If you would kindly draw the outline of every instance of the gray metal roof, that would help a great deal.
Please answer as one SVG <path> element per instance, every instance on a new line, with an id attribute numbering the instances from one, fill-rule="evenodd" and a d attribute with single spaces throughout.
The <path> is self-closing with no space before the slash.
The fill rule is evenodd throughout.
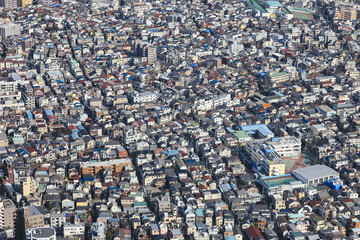
<path id="1" fill-rule="evenodd" d="M 315 166 L 311 166 L 304 168 L 298 169 L 293 171 L 293 173 L 297 174 L 307 179 L 308 180 L 317 179 L 322 177 L 331 175 L 338 176 L 339 174 L 338 172 L 327 166 L 323 165 L 313 165 Z"/>

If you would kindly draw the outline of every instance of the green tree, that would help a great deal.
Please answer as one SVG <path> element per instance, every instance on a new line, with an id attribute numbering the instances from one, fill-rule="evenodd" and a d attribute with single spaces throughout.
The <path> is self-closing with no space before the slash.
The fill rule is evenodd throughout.
<path id="1" fill-rule="evenodd" d="M 113 240 L 114 238 L 114 229 L 112 228 L 108 228 L 106 234 L 106 240 Z"/>
<path id="2" fill-rule="evenodd" d="M 52 208 L 51 204 L 49 203 L 51 202 L 46 202 L 44 205 L 45 208 L 50 211 Z"/>

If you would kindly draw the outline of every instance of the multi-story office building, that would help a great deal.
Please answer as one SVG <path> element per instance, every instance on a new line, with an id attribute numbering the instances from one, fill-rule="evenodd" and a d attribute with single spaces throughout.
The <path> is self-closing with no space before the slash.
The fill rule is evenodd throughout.
<path id="1" fill-rule="evenodd" d="M 245 148 L 250 157 L 250 164 L 258 171 L 268 176 L 273 176 L 285 174 L 285 164 L 282 160 L 281 156 L 276 152 L 273 146 L 267 144 L 262 140 L 258 141 L 254 140 L 252 141 L 248 141 Z"/>

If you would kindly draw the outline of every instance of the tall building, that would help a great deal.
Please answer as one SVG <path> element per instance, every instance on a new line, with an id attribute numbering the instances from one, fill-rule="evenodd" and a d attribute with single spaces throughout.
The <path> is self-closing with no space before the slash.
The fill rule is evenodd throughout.
<path id="1" fill-rule="evenodd" d="M 21 88 L 23 100 L 25 101 L 25 105 L 26 109 L 30 109 L 31 110 L 35 108 L 35 96 L 33 90 L 33 89 L 30 84 L 26 84 Z"/>
<path id="2" fill-rule="evenodd" d="M 19 179 L 21 183 L 21 188 L 23 196 L 29 196 L 31 194 L 35 193 L 36 189 L 35 179 L 29 176 L 25 176 L 27 177 L 22 177 Z"/>
<path id="3" fill-rule="evenodd" d="M 28 5 L 32 5 L 33 3 L 33 1 L 31 0 L 20 0 L 19 3 L 19 7 L 26 7 Z"/>
<path id="4" fill-rule="evenodd" d="M 13 184 L 15 183 L 14 174 L 15 171 L 14 171 L 12 162 L 8 159 L 7 158 L 4 162 L 4 168 L 6 176 L 6 177 L 5 181 L 11 183 L 9 184 Z"/>
<path id="5" fill-rule="evenodd" d="M 11 238 L 14 237 L 14 232 L 16 217 L 16 213 L 17 209 L 16 206 L 12 200 L 8 199 L 3 199 L 5 200 L 0 200 L 0 229 L 2 229 L 6 231 L 7 238 Z"/>
<path id="6" fill-rule="evenodd" d="M 0 6 L 4 7 L 5 9 L 9 9 L 16 8 L 17 6 L 17 0 L 0 0 Z"/>
<path id="7" fill-rule="evenodd" d="M 148 63 L 151 64 L 155 63 L 157 60 L 157 55 L 156 48 L 154 46 L 148 45 L 146 49 L 146 55 Z"/>

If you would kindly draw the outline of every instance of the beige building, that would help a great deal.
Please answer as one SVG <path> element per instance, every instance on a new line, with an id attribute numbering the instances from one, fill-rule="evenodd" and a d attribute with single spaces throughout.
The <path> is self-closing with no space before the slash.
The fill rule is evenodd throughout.
<path id="1" fill-rule="evenodd" d="M 16 206 L 11 199 L 5 199 L 0 201 L 0 228 L 5 230 L 8 238 L 14 237 L 14 232 L 16 217 L 16 210 L 17 210 Z"/>
<path id="2" fill-rule="evenodd" d="M 6 135 L 4 134 L 6 133 L 0 133 L 0 147 L 8 147 L 8 139 Z"/>
<path id="3" fill-rule="evenodd" d="M 24 218 L 25 230 L 31 229 L 32 228 L 43 227 L 44 225 L 44 215 L 40 212 L 38 208 L 34 206 L 28 206 L 23 208 L 24 212 L 23 211 Z"/>
<path id="4" fill-rule="evenodd" d="M 280 85 L 280 84 L 288 82 L 290 78 L 290 74 L 287 72 L 280 72 L 276 73 L 273 73 L 267 76 L 265 76 L 265 80 L 268 84 L 271 87 L 275 87 Z"/>
<path id="5" fill-rule="evenodd" d="M 284 209 L 286 209 L 286 205 L 285 202 L 280 194 L 276 194 L 272 195 L 272 198 L 274 209 L 278 211 Z"/>
<path id="6" fill-rule="evenodd" d="M 32 5 L 33 3 L 33 1 L 31 0 L 19 0 L 19 2 L 18 6 L 21 7 L 26 7 L 28 5 Z"/>
<path id="7" fill-rule="evenodd" d="M 132 164 L 131 159 L 127 158 L 123 158 L 125 159 L 117 159 L 99 162 L 89 162 L 81 163 L 81 173 L 84 175 L 88 174 L 92 176 L 96 175 L 104 169 L 104 168 L 109 167 L 112 171 L 114 173 L 118 173 L 122 171 L 125 167 L 132 167 Z"/>
<path id="8" fill-rule="evenodd" d="M 346 21 L 352 21 L 357 20 L 358 16 L 357 15 L 357 9 L 353 8 L 342 8 L 338 10 L 337 10 L 335 14 L 336 17 L 341 20 Z"/>
<path id="9" fill-rule="evenodd" d="M 21 183 L 21 187 L 23 196 L 29 196 L 31 194 L 35 193 L 36 189 L 35 179 L 29 176 L 25 177 L 23 177 L 20 179 Z"/>
<path id="10" fill-rule="evenodd" d="M 262 171 L 266 176 L 274 176 L 281 175 L 285 174 L 285 164 L 281 157 L 277 152 L 273 146 L 267 144 L 261 140 L 256 140 L 246 142 L 246 152 L 249 154 L 251 162 L 257 164 L 257 169 Z"/>

